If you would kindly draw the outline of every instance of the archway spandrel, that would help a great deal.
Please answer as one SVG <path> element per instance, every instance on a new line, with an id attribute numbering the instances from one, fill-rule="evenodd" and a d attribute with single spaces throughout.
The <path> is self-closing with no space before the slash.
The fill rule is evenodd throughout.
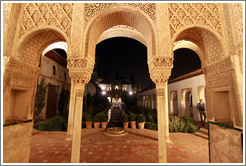
<path id="1" fill-rule="evenodd" d="M 57 27 L 63 31 L 69 38 L 70 36 L 72 20 L 73 3 L 25 3 L 23 7 L 23 17 L 20 26 L 21 30 L 20 31 L 20 37 L 26 33 L 28 31 L 36 27 L 42 26 L 49 25 Z"/>
<path id="2" fill-rule="evenodd" d="M 185 26 L 190 25 L 205 25 L 211 28 L 211 29 L 215 29 L 221 36 L 222 34 L 222 29 L 221 24 L 222 20 L 220 15 L 221 5 L 222 4 L 216 3 L 170 3 L 169 6 L 169 11 L 170 29 L 171 33 L 170 31 L 171 38 L 182 28 Z"/>

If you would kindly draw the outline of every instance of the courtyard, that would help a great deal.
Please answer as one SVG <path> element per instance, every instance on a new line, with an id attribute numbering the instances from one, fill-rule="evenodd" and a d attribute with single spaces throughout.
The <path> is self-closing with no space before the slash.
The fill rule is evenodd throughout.
<path id="1" fill-rule="evenodd" d="M 158 135 L 157 131 L 145 129 L 127 129 L 129 135 L 123 136 L 107 136 L 102 133 L 103 129 L 102 128 L 96 129 L 82 129 L 80 156 L 80 162 L 83 163 L 158 163 Z M 170 140 L 167 144 L 167 163 L 209 163 L 208 133 L 207 129 L 201 128 L 197 133 L 170 133 Z M 35 130 L 32 136 L 32 140 L 30 152 L 30 163 L 70 163 L 71 159 L 71 150 L 72 142 L 68 141 L 65 141 L 66 136 L 66 132 L 52 132 Z"/>

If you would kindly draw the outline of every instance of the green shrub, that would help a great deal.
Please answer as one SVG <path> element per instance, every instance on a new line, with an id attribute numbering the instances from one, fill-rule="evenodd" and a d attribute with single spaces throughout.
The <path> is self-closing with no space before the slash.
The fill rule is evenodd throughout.
<path id="1" fill-rule="evenodd" d="M 129 117 L 129 120 L 132 121 L 136 121 L 136 114 L 132 113 L 131 113 Z"/>
<path id="2" fill-rule="evenodd" d="M 139 122 L 145 122 L 146 120 L 146 116 L 145 118 L 144 114 L 138 114 L 136 119 L 138 123 Z"/>
<path id="3" fill-rule="evenodd" d="M 48 130 L 51 131 L 62 131 L 64 130 L 64 126 L 66 122 L 64 118 L 59 116 L 55 116 L 50 122 L 49 120 L 48 126 Z"/>
<path id="4" fill-rule="evenodd" d="M 153 117 L 151 113 L 148 113 L 146 117 L 147 121 L 150 122 L 154 122 L 154 121 Z"/>
<path id="5" fill-rule="evenodd" d="M 157 122 L 157 110 L 156 109 L 152 109 L 151 112 L 154 122 L 158 123 Z"/>
<path id="6" fill-rule="evenodd" d="M 182 119 L 181 121 L 178 117 L 174 116 L 175 117 L 169 117 L 169 132 L 178 132 L 189 133 L 187 132 L 192 133 L 197 132 L 199 128 L 195 123 L 193 119 L 187 118 L 187 117 Z"/>
<path id="7" fill-rule="evenodd" d="M 188 132 L 191 133 L 197 132 L 198 128 L 197 126 L 189 122 L 188 121 L 186 125 L 188 126 Z"/>
<path id="8" fill-rule="evenodd" d="M 40 84 L 37 85 L 36 99 L 35 104 L 35 110 L 34 112 L 35 116 L 38 116 L 43 108 L 45 104 L 46 89 L 45 82 L 45 81 L 42 77 Z"/>
<path id="9" fill-rule="evenodd" d="M 86 128 L 86 125 L 84 121 L 82 123 L 82 128 Z"/>
<path id="10" fill-rule="evenodd" d="M 67 111 L 68 113 L 68 107 L 70 96 L 70 91 L 65 89 L 63 86 L 59 97 L 58 106 L 58 111 L 59 111 L 61 115 L 64 115 Z"/>
<path id="11" fill-rule="evenodd" d="M 93 118 L 93 121 L 96 122 L 101 122 L 101 114 L 100 113 L 96 114 Z"/>
<path id="12" fill-rule="evenodd" d="M 178 132 L 179 124 L 179 118 L 177 117 L 169 117 L 169 132 Z"/>
<path id="13" fill-rule="evenodd" d="M 93 120 L 91 115 L 90 114 L 85 112 L 84 115 L 84 121 L 92 121 Z"/>
<path id="14" fill-rule="evenodd" d="M 45 122 L 38 125 L 38 129 L 42 131 L 65 131 L 66 129 L 66 123 L 67 123 L 65 119 L 63 117 L 59 116 L 56 116 L 52 118 L 49 122 Z"/>
<path id="15" fill-rule="evenodd" d="M 88 114 L 93 115 L 94 113 L 94 108 L 91 106 L 85 106 L 83 109 L 83 113 L 87 112 Z"/>
<path id="16" fill-rule="evenodd" d="M 44 121 L 44 119 L 39 117 L 34 119 L 34 123 L 38 123 L 39 122 Z"/>
<path id="17" fill-rule="evenodd" d="M 107 122 L 108 120 L 108 114 L 104 113 L 102 113 L 101 116 L 101 122 Z"/>
<path id="18" fill-rule="evenodd" d="M 129 116 L 126 114 L 124 114 L 122 118 L 122 122 L 129 122 Z"/>
<path id="19" fill-rule="evenodd" d="M 182 118 L 184 119 L 183 120 L 186 122 L 189 122 L 195 125 L 196 124 L 193 118 L 189 117 L 190 116 L 186 116 Z"/>
<path id="20" fill-rule="evenodd" d="M 183 132 L 185 128 L 186 124 L 184 121 L 179 121 L 178 127 L 178 131 L 181 132 Z"/>
<path id="21" fill-rule="evenodd" d="M 146 122 L 145 124 L 145 128 L 152 130 L 157 130 L 157 124 L 154 122 Z"/>

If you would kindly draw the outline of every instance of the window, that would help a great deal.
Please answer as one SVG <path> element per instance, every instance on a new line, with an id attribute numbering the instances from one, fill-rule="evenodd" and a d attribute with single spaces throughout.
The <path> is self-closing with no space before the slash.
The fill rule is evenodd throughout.
<path id="1" fill-rule="evenodd" d="M 115 90 L 119 90 L 119 86 L 117 84 L 115 87 Z"/>
<path id="2" fill-rule="evenodd" d="M 64 73 L 64 80 L 66 80 L 66 70 Z"/>
<path id="3" fill-rule="evenodd" d="M 107 87 L 107 90 L 110 91 L 111 89 L 111 87 Z"/>
<path id="4" fill-rule="evenodd" d="M 126 87 L 123 87 L 122 90 L 125 91 L 126 91 Z"/>
<path id="5" fill-rule="evenodd" d="M 56 75 L 56 68 L 54 64 L 53 67 L 53 75 Z"/>

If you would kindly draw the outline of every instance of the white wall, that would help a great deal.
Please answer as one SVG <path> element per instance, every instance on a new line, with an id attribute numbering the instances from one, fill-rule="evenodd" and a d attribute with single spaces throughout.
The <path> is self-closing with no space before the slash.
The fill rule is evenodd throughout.
<path id="1" fill-rule="evenodd" d="M 198 103 L 199 98 L 201 98 L 201 96 L 198 96 L 198 87 L 203 86 L 205 86 L 205 81 L 204 74 L 201 75 L 195 76 L 187 79 L 172 83 L 168 84 L 168 91 L 169 111 L 170 109 L 170 92 L 173 91 L 177 91 L 178 95 L 177 97 L 178 103 L 178 109 L 179 113 L 182 112 L 182 103 L 184 104 L 182 101 L 181 92 L 182 90 L 187 89 L 191 89 L 192 94 L 193 110 L 193 114 L 195 122 L 200 120 L 199 113 L 195 108 L 197 103 Z"/>

